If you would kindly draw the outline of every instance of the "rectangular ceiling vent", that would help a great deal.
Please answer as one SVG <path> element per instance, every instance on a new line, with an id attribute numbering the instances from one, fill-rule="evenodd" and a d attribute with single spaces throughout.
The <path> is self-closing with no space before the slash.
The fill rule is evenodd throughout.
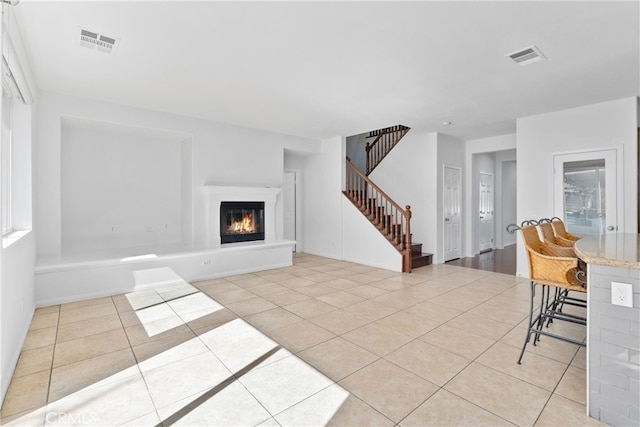
<path id="1" fill-rule="evenodd" d="M 536 62 L 540 61 L 546 58 L 536 46 L 532 44 L 532 46 L 520 50 L 507 55 L 505 55 L 512 60 L 517 64 L 521 66 L 527 65 Z"/>
<path id="2" fill-rule="evenodd" d="M 86 29 L 80 28 L 79 36 L 79 44 L 84 47 L 94 50 L 109 54 L 114 54 L 116 49 L 118 40 L 112 37 L 106 36 Z"/>

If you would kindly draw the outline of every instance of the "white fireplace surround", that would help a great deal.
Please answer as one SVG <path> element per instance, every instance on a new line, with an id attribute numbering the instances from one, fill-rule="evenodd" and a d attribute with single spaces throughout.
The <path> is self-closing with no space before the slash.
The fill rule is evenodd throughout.
<path id="1" fill-rule="evenodd" d="M 276 203 L 277 195 L 281 192 L 281 188 L 261 187 L 219 186 L 209 185 L 205 185 L 205 189 L 208 195 L 208 201 L 207 205 L 208 227 L 207 233 L 209 237 L 209 244 L 213 247 L 221 247 L 220 224 L 220 207 L 222 202 L 232 201 L 233 202 L 243 201 L 250 202 L 264 202 L 265 228 L 265 243 L 275 242 L 276 238 Z"/>

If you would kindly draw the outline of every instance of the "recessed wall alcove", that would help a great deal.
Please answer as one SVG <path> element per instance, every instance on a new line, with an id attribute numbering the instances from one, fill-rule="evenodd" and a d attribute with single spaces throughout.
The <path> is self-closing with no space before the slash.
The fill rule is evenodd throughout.
<path id="1" fill-rule="evenodd" d="M 191 239 L 191 229 L 187 220 L 191 217 L 191 136 L 187 134 L 77 118 L 64 117 L 61 121 L 61 143 L 60 164 L 61 186 L 61 250 L 64 255 L 89 251 L 105 251 L 116 252 L 127 248 L 177 246 L 188 244 Z"/>

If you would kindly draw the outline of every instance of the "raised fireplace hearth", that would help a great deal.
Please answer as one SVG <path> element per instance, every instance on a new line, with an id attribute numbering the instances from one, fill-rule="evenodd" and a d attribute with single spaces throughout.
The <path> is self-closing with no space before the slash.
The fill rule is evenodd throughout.
<path id="1" fill-rule="evenodd" d="M 265 215 L 264 208 L 265 202 L 248 201 L 238 201 L 232 202 L 226 201 L 222 201 L 220 207 L 220 232 L 221 244 L 250 241 L 265 240 L 264 225 Z"/>

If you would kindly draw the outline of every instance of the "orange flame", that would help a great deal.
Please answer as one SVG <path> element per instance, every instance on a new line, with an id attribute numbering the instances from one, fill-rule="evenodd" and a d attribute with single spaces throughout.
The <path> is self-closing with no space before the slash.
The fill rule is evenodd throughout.
<path id="1" fill-rule="evenodd" d="M 243 220 L 233 222 L 228 228 L 228 231 L 235 233 L 250 233 L 254 232 L 254 227 L 252 217 L 252 213 L 248 213 L 241 219 Z"/>

